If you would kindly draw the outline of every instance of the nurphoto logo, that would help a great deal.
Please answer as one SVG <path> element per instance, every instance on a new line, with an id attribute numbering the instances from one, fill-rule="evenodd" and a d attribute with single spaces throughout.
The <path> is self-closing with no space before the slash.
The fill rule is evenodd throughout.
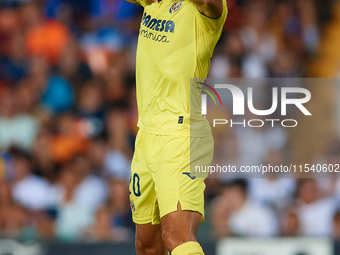
<path id="1" fill-rule="evenodd" d="M 222 101 L 220 96 L 215 89 L 226 89 L 232 94 L 232 116 L 241 116 L 245 115 L 245 105 L 247 105 L 249 111 L 256 116 L 268 116 L 276 112 L 280 105 L 281 112 L 280 113 L 281 116 L 287 116 L 287 105 L 293 105 L 298 109 L 306 116 L 313 116 L 304 105 L 311 100 L 311 93 L 307 88 L 293 87 L 272 87 L 271 97 L 272 101 L 271 107 L 268 109 L 260 110 L 255 108 L 254 103 L 254 95 L 252 87 L 248 87 L 246 92 L 247 102 L 246 102 L 244 93 L 238 86 L 229 84 L 215 84 L 214 87 L 204 83 L 199 83 L 211 90 L 216 95 L 222 107 Z M 271 127 L 275 127 L 275 123 L 280 123 L 282 127 L 296 127 L 298 124 L 297 120 L 293 119 L 266 119 L 261 118 L 257 119 L 251 119 L 246 121 L 246 119 L 236 122 L 232 119 L 229 120 L 225 119 L 213 119 L 213 128 L 217 125 L 225 125 L 229 124 L 231 128 L 236 125 L 241 125 L 245 127 L 247 126 L 257 128 L 262 127 L 267 123 L 269 123 Z M 217 107 L 216 101 L 211 92 L 204 88 L 198 87 L 198 88 L 207 93 L 202 93 L 202 115 L 207 115 L 207 94 L 212 98 Z M 300 95 L 300 98 L 289 98 L 290 94 Z"/>

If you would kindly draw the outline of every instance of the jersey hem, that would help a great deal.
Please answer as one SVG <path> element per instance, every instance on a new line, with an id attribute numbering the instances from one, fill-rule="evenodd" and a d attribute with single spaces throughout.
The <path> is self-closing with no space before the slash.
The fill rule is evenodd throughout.
<path id="1" fill-rule="evenodd" d="M 151 129 L 150 128 L 142 127 L 141 125 L 137 125 L 139 128 L 139 130 L 143 131 L 143 132 L 156 135 L 171 136 L 177 136 L 196 137 L 208 137 L 212 136 L 212 135 L 211 131 L 201 132 L 189 131 L 191 130 L 185 131 L 176 131 Z"/>

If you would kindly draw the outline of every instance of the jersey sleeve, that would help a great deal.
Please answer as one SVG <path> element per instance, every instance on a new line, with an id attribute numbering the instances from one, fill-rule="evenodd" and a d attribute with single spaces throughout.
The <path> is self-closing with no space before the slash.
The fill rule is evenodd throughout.
<path id="1" fill-rule="evenodd" d="M 138 4 L 144 8 L 146 5 L 150 4 L 150 1 L 148 0 L 135 0 Z"/>
<path id="2" fill-rule="evenodd" d="M 212 33 L 216 33 L 222 30 L 223 27 L 227 16 L 228 11 L 227 4 L 226 0 L 222 0 L 223 2 L 223 10 L 221 15 L 217 18 L 211 18 L 207 16 L 202 13 L 196 8 L 198 13 L 199 18 L 198 19 L 202 26 L 203 27 L 209 32 Z"/>

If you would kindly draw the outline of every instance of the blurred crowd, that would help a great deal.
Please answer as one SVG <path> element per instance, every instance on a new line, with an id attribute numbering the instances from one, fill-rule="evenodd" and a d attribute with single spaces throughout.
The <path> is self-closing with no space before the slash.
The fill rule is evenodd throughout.
<path id="1" fill-rule="evenodd" d="M 217 197 L 212 200 L 211 207 L 211 221 L 213 228 L 214 237 L 219 238 L 230 236 L 249 237 L 267 237 L 284 236 L 293 237 L 300 236 L 331 237 L 335 239 L 340 239 L 340 182 L 338 178 L 330 179 L 309 179 L 279 178 L 261 178 L 237 179 L 222 183 L 216 183 L 210 179 L 209 181 L 219 185 Z M 268 157 L 266 163 L 270 163 L 273 165 L 281 165 L 274 161 L 279 157 L 273 151 Z M 340 142 L 337 146 L 337 154 L 332 156 L 336 156 L 337 162 L 339 162 L 340 156 Z"/>
<path id="2" fill-rule="evenodd" d="M 128 185 L 136 132 L 137 110 L 135 95 L 135 51 L 142 8 L 119 0 L 0 0 L 0 237 L 9 237 L 23 240 L 42 239 L 105 241 L 127 241 L 133 238 L 134 225 L 131 220 Z M 223 34 L 212 60 L 210 77 L 307 77 L 308 62 L 314 55 L 318 45 L 323 24 L 330 16 L 331 1 L 317 0 L 228 0 L 229 14 Z M 340 235 L 340 213 L 336 212 L 336 198 L 340 196 L 340 183 L 324 183 L 313 180 L 275 179 L 249 179 L 207 184 L 207 200 L 212 210 L 212 228 L 216 237 L 231 235 L 251 236 L 264 235 Z M 237 137 L 232 137 L 229 142 L 238 144 Z M 220 189 L 211 189 L 209 184 Z M 283 137 L 282 147 L 287 138 Z"/>

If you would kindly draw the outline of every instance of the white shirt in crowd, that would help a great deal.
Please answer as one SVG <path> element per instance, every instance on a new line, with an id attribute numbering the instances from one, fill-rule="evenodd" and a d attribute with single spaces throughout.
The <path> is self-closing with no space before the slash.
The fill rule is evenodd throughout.
<path id="1" fill-rule="evenodd" d="M 109 175 L 122 180 L 129 180 L 130 174 L 131 160 L 130 160 L 122 153 L 118 151 L 109 151 L 107 155 L 104 163 L 105 167 L 108 171 Z"/>
<path id="2" fill-rule="evenodd" d="M 37 120 L 29 115 L 24 114 L 20 114 L 10 119 L 6 118 L 0 117 L 0 147 L 5 149 L 10 147 L 12 145 L 16 145 L 22 148 L 26 149 L 30 148 L 37 134 L 39 127 Z"/>
<path id="3" fill-rule="evenodd" d="M 46 208 L 49 204 L 49 186 L 48 182 L 41 178 L 33 175 L 30 175 L 20 181 L 16 182 L 13 186 L 13 197 L 16 202 L 32 210 L 41 210 Z"/>
<path id="4" fill-rule="evenodd" d="M 276 235 L 278 231 L 278 227 L 277 220 L 271 210 L 267 208 L 260 205 L 254 203 L 249 200 L 245 203 L 242 209 L 232 214 L 229 220 L 229 227 L 232 233 L 243 236 L 257 236 L 261 237 L 270 236 Z"/>
<path id="5" fill-rule="evenodd" d="M 79 206 L 86 207 L 94 211 L 97 209 L 105 202 L 107 193 L 107 188 L 105 182 L 101 179 L 95 176 L 90 175 L 85 177 L 83 181 L 75 188 L 73 192 L 72 203 Z M 65 189 L 61 186 L 57 185 L 51 188 L 50 197 L 50 205 L 59 205 L 63 204 L 65 193 Z"/>
<path id="6" fill-rule="evenodd" d="M 273 206 L 278 209 L 285 207 L 290 200 L 294 193 L 296 189 L 296 183 L 294 179 L 286 178 L 271 179 L 257 178 L 249 179 L 249 195 L 252 200 L 260 203 L 263 205 L 269 205 Z"/>
<path id="7" fill-rule="evenodd" d="M 331 235 L 332 231 L 332 227 L 333 217 L 336 211 L 336 204 L 335 200 L 329 198 L 327 199 L 321 199 L 314 202 L 310 204 L 306 204 L 300 203 L 298 211 L 298 215 L 300 223 L 301 233 L 302 235 L 317 236 L 324 236 Z"/>

